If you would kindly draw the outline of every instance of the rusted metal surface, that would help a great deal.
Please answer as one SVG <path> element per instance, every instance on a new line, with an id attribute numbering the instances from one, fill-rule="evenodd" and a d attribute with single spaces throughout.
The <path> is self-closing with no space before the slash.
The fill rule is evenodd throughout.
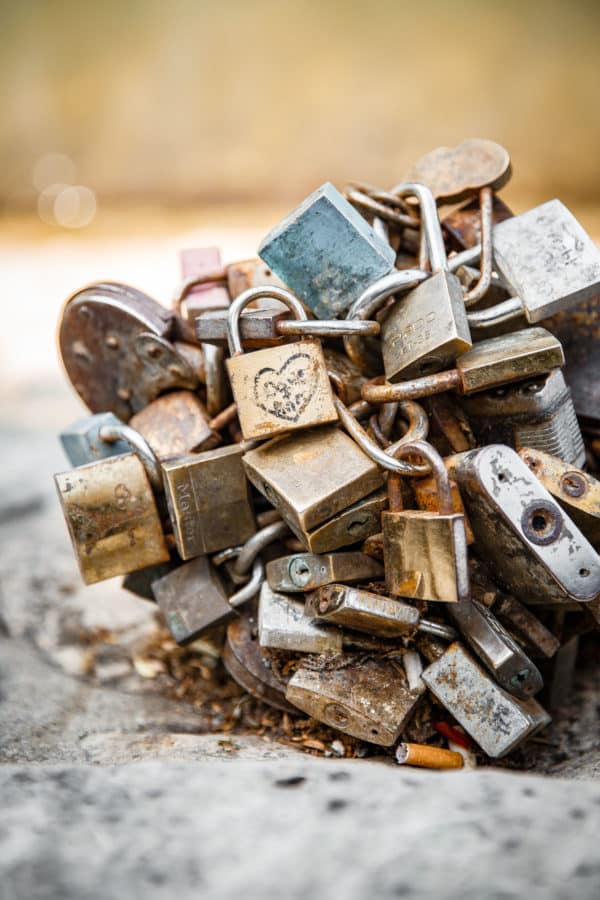
<path id="1" fill-rule="evenodd" d="M 242 614 L 228 625 L 226 642 L 223 653 L 223 662 L 232 678 L 252 696 L 284 712 L 293 713 L 297 711 L 294 705 L 287 701 L 285 696 L 286 684 L 276 673 L 262 654 L 256 631 L 256 621 L 254 610 Z"/>
<path id="2" fill-rule="evenodd" d="M 544 322 L 545 326 L 561 340 L 566 358 L 564 374 L 571 391 L 576 413 L 586 425 L 593 427 L 600 425 L 600 354 L 598 350 L 600 339 L 600 293 L 586 301 L 578 303 L 575 308 L 562 311 Z"/>
<path id="3" fill-rule="evenodd" d="M 158 457 L 163 458 L 196 451 L 212 449 L 220 443 L 221 437 L 210 428 L 208 414 L 195 393 L 189 391 L 174 391 L 158 398 L 132 417 L 130 426 L 142 434 Z"/>
<path id="4" fill-rule="evenodd" d="M 55 481 L 76 557 L 85 583 L 90 584 L 118 575 L 123 575 L 145 566 L 168 561 L 169 557 L 156 505 L 144 466 L 135 454 L 129 453 L 93 462 L 71 471 L 55 475 Z"/>
<path id="5" fill-rule="evenodd" d="M 64 306 L 58 333 L 59 348 L 65 371 L 78 394 L 92 412 L 111 411 L 124 422 L 164 391 L 175 388 L 197 388 L 198 374 L 170 342 L 177 337 L 178 325 L 176 317 L 145 294 L 125 285 L 106 282 L 88 286 L 72 295 Z"/>
<path id="6" fill-rule="evenodd" d="M 421 182 L 429 187 L 438 202 L 453 203 L 460 202 L 470 197 L 486 185 L 497 191 L 508 182 L 512 173 L 509 153 L 504 147 L 492 141 L 480 139 L 469 139 L 454 147 L 439 147 L 420 158 L 407 173 L 406 180 Z"/>
<path id="7" fill-rule="evenodd" d="M 450 240 L 451 249 L 462 250 L 476 246 L 481 243 L 481 214 L 479 200 L 474 199 L 461 208 L 450 213 L 442 220 L 442 228 L 444 233 Z M 496 225 L 508 218 L 512 217 L 513 213 L 500 197 L 494 194 L 492 200 L 492 226 Z"/>

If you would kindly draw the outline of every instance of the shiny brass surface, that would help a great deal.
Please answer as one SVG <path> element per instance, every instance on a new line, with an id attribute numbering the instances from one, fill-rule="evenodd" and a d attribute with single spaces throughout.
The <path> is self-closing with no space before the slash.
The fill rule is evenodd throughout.
<path id="1" fill-rule="evenodd" d="M 156 455 L 160 458 L 201 450 L 208 450 L 216 446 L 221 440 L 220 436 L 210 429 L 207 412 L 196 395 L 190 391 L 174 391 L 159 397 L 133 416 L 129 424 L 145 438 Z"/>
<path id="2" fill-rule="evenodd" d="M 343 655 L 337 665 L 321 669 L 313 668 L 306 662 L 302 663 L 289 682 L 286 693 L 287 700 L 312 717 L 343 732 L 363 740 L 383 746 L 390 746 L 398 739 L 409 720 L 422 694 L 409 689 L 403 667 L 395 661 L 383 659 L 355 659 Z"/>
<path id="3" fill-rule="evenodd" d="M 596 550 L 600 550 L 600 481 L 582 470 L 556 457 L 538 450 L 524 448 L 519 451 L 519 456 L 547 490 L 567 512 L 571 518 Z"/>
<path id="4" fill-rule="evenodd" d="M 90 463 L 67 472 L 54 475 L 62 507 L 82 576 L 87 585 L 118 575 L 124 575 L 147 566 L 168 561 L 169 556 L 156 505 L 144 466 L 135 454 L 129 453 Z"/>
<path id="5" fill-rule="evenodd" d="M 248 486 L 242 464 L 242 451 L 238 444 L 200 453 L 184 455 L 166 460 L 162 464 L 165 492 L 178 550 L 184 560 L 240 544 L 252 536 L 256 529 L 249 496 Z"/>
<path id="6" fill-rule="evenodd" d="M 242 461 L 248 477 L 253 484 L 279 511 L 281 515 L 302 542 L 307 531 L 322 524 L 383 485 L 383 476 L 377 465 L 338 427 L 327 426 L 278 437 L 246 453 Z"/>
<path id="7" fill-rule="evenodd" d="M 378 579 L 384 576 L 383 567 L 375 560 L 358 551 L 332 553 L 320 555 L 308 553 L 301 553 L 278 558 L 267 563 L 266 570 L 268 583 L 272 590 L 293 593 L 311 591 L 324 585 L 339 581 L 349 583 Z"/>
<path id="8" fill-rule="evenodd" d="M 234 397 L 237 404 L 241 430 L 245 439 L 273 437 L 278 434 L 336 421 L 337 413 L 335 409 L 323 351 L 319 341 L 307 340 L 239 355 L 228 359 L 226 365 Z"/>

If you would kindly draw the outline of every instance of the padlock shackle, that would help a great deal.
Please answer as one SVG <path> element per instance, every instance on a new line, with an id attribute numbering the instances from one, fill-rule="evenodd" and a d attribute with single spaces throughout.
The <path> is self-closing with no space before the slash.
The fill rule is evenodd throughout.
<path id="1" fill-rule="evenodd" d="M 285 305 L 298 321 L 307 321 L 308 317 L 303 305 L 290 291 L 272 285 L 268 286 L 249 288 L 233 300 L 228 310 L 227 323 L 227 339 L 230 355 L 235 356 L 244 353 L 241 341 L 239 326 L 240 315 L 245 307 L 254 300 L 268 297 L 279 301 Z"/>
<path id="2" fill-rule="evenodd" d="M 206 284 L 225 285 L 227 282 L 227 273 L 226 268 L 222 267 L 200 275 L 191 276 L 182 280 L 178 285 L 174 293 L 171 303 L 171 307 L 177 314 L 181 314 L 181 308 L 184 301 L 193 288 L 197 286 Z"/>
<path id="3" fill-rule="evenodd" d="M 154 491 L 162 493 L 164 489 L 161 468 L 155 453 L 142 435 L 130 426 L 123 424 L 117 425 L 104 425 L 100 428 L 98 433 L 101 440 L 107 443 L 113 443 L 119 440 L 125 441 L 140 460 L 143 465 Z"/>
<path id="4" fill-rule="evenodd" d="M 381 330 L 379 322 L 372 320 L 347 320 L 342 319 L 328 320 L 320 320 L 316 319 L 307 321 L 287 320 L 281 320 L 276 323 L 275 328 L 278 334 L 283 335 L 319 337 L 332 338 L 349 336 L 353 337 L 378 336 Z"/>
<path id="5" fill-rule="evenodd" d="M 250 580 L 232 595 L 228 599 L 229 604 L 235 608 L 242 605 L 252 598 L 258 593 L 265 578 L 265 570 L 263 562 L 259 555 L 254 560 L 252 567 L 252 574 Z"/>
<path id="6" fill-rule="evenodd" d="M 417 465 L 403 461 L 390 455 L 371 440 L 360 424 L 354 417 L 346 406 L 334 395 L 334 404 L 343 427 L 365 453 L 379 465 L 389 471 L 398 472 L 405 475 L 422 476 L 430 473 L 429 466 Z M 422 441 L 414 441 L 411 435 L 405 436 L 412 445 L 421 445 Z"/>
<path id="7" fill-rule="evenodd" d="M 357 299 L 350 308 L 346 316 L 346 320 L 372 320 L 374 315 L 390 297 L 410 291 L 432 275 L 428 271 L 417 269 L 395 270 L 379 279 L 369 286 Z M 371 360 L 367 351 L 359 336 L 344 336 L 344 346 L 346 354 L 362 371 L 373 372 L 381 371 L 381 367 Z"/>
<path id="8" fill-rule="evenodd" d="M 437 494 L 439 499 L 439 511 L 441 515 L 452 515 L 454 510 L 449 476 L 443 459 L 436 449 L 426 441 L 416 440 L 407 442 L 397 447 L 394 454 L 396 459 L 412 455 L 417 455 L 424 458 L 429 462 L 436 485 Z"/>
<path id="9" fill-rule="evenodd" d="M 283 521 L 279 520 L 264 527 L 258 531 L 242 545 L 232 569 L 233 573 L 238 576 L 243 576 L 247 575 L 256 558 L 265 548 L 278 539 L 288 536 L 291 532 L 287 524 Z"/>
<path id="10" fill-rule="evenodd" d="M 481 245 L 481 253 L 480 274 L 476 284 L 465 293 L 464 298 L 465 307 L 468 308 L 474 305 L 486 295 L 492 281 L 493 259 L 493 192 L 491 187 L 485 186 L 479 190 Z"/>
<path id="11" fill-rule="evenodd" d="M 456 369 L 420 377 L 392 384 L 388 383 L 378 384 L 372 382 L 364 384 L 361 389 L 361 397 L 370 404 L 382 404 L 404 401 L 408 401 L 438 394 L 461 387 L 462 383 L 460 372 Z"/>
<path id="12" fill-rule="evenodd" d="M 448 271 L 448 261 L 444 243 L 442 231 L 438 216 L 437 205 L 433 193 L 426 185 L 416 182 L 403 182 L 392 188 L 391 193 L 401 197 L 414 196 L 418 200 L 421 212 L 421 227 L 425 233 L 429 254 L 429 259 L 432 272 Z"/>

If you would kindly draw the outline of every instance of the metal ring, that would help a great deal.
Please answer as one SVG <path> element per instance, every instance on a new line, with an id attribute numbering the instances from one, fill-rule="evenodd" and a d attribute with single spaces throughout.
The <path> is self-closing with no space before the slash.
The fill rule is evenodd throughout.
<path id="1" fill-rule="evenodd" d="M 278 300 L 286 306 L 299 321 L 308 321 L 308 316 L 301 302 L 288 290 L 271 285 L 248 288 L 234 299 L 229 307 L 227 319 L 227 339 L 230 355 L 235 356 L 243 353 L 239 329 L 239 319 L 242 311 L 253 300 L 268 297 Z"/>
<path id="2" fill-rule="evenodd" d="M 254 597 L 258 593 L 265 578 L 265 571 L 264 564 L 259 556 L 254 561 L 252 568 L 252 574 L 250 579 L 247 583 L 228 598 L 229 604 L 233 607 L 238 607 Z"/>
<path id="3" fill-rule="evenodd" d="M 98 432 L 101 440 L 107 443 L 113 443 L 119 440 L 124 440 L 132 449 L 142 463 L 152 486 L 156 491 L 160 492 L 164 490 L 161 467 L 154 452 L 144 437 L 130 426 L 123 424 L 119 425 L 103 425 Z"/>

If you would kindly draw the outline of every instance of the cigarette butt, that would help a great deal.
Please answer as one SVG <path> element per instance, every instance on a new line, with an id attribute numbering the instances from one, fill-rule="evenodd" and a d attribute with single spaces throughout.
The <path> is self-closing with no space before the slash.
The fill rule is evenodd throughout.
<path id="1" fill-rule="evenodd" d="M 463 767 L 463 757 L 457 752 L 427 745 L 411 743 L 400 743 L 396 750 L 396 759 L 399 764 L 436 769 L 457 769 Z"/>

